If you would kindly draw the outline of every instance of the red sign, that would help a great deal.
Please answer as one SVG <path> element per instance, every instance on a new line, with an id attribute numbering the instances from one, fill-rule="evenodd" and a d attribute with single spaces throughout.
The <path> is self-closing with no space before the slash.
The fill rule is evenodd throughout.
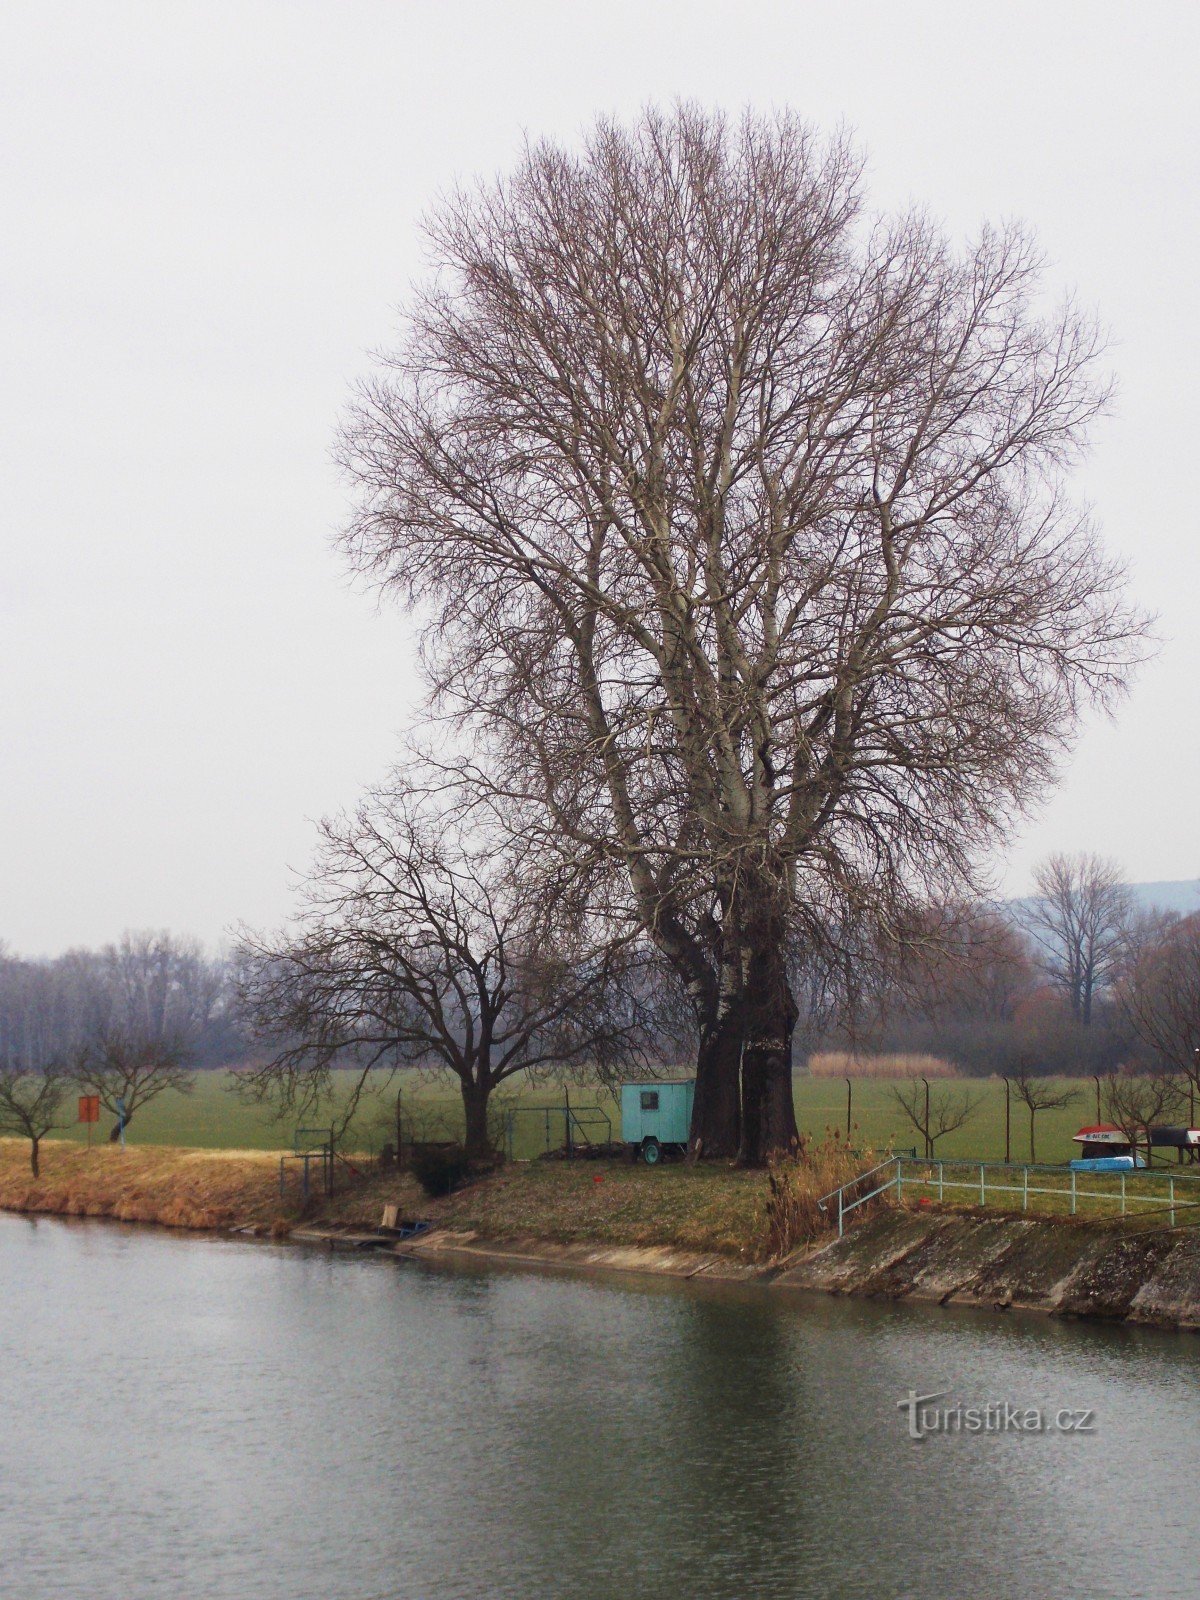
<path id="1" fill-rule="evenodd" d="M 100 1116 L 100 1100 L 98 1095 L 78 1097 L 78 1122 L 83 1123 L 98 1123 Z"/>

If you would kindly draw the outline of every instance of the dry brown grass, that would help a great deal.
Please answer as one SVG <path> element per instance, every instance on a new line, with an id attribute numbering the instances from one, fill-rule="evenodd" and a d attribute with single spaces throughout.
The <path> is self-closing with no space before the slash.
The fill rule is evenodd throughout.
<path id="1" fill-rule="evenodd" d="M 180 1228 L 219 1229 L 248 1225 L 269 1226 L 279 1221 L 278 1158 L 272 1152 L 201 1151 L 159 1146 L 130 1147 L 124 1151 L 104 1143 L 90 1149 L 61 1141 L 48 1141 L 42 1145 L 40 1178 L 31 1177 L 27 1142 L 5 1138 L 0 1141 L 0 1206 L 9 1210 L 154 1223 Z"/>
<path id="2" fill-rule="evenodd" d="M 898 1080 L 914 1079 L 922 1076 L 930 1078 L 952 1078 L 958 1075 L 953 1063 L 929 1055 L 919 1054 L 888 1054 L 868 1055 L 849 1052 L 824 1052 L 810 1056 L 808 1064 L 809 1074 L 815 1078 L 852 1078 Z"/>
<path id="3" fill-rule="evenodd" d="M 815 1146 L 803 1138 L 797 1155 L 773 1159 L 767 1173 L 768 1194 L 765 1211 L 765 1242 L 767 1259 L 780 1260 L 827 1232 L 832 1224 L 832 1212 L 821 1210 L 819 1202 L 837 1188 L 849 1183 L 857 1174 L 873 1167 L 879 1157 L 869 1151 L 850 1151 L 836 1132 Z"/>

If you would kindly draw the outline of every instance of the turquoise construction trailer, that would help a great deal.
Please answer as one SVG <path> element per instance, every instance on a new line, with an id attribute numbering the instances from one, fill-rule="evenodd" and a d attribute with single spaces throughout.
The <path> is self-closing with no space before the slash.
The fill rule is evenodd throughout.
<path id="1" fill-rule="evenodd" d="M 681 1157 L 686 1154 L 695 1089 L 695 1079 L 646 1083 L 628 1083 L 621 1086 L 621 1137 L 632 1155 L 653 1165 L 668 1157 Z"/>

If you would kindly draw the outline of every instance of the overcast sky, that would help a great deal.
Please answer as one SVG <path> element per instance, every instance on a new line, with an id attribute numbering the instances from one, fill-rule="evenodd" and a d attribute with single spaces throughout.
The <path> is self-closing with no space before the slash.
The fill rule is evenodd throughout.
<path id="1" fill-rule="evenodd" d="M 1114 547 L 1130 560 L 1137 597 L 1158 611 L 1165 646 L 1113 723 L 1089 726 L 1058 791 L 1006 854 L 1003 885 L 1021 893 L 1036 859 L 1051 848 L 1089 848 L 1120 858 L 1134 879 L 1195 878 L 1200 650 L 1192 609 L 1200 563 L 1193 484 L 1197 478 L 1198 7 L 1180 4 L 1017 4 L 596 0 L 594 4 L 439 0 L 7 0 L 0 26 L 3 229 L 0 246 L 0 483 L 0 939 L 29 954 L 110 938 L 127 926 L 170 926 L 215 941 L 237 920 L 273 924 L 287 911 L 290 871 L 308 858 L 312 818 L 349 802 L 386 768 L 417 694 L 404 618 L 349 585 L 329 544 L 347 503 L 328 456 L 348 387 L 393 329 L 394 309 L 421 268 L 418 216 L 454 180 L 510 166 L 525 131 L 572 140 L 598 110 L 623 114 L 682 95 L 730 108 L 789 105 L 826 127 L 846 121 L 867 147 L 873 204 L 923 203 L 963 234 L 987 218 L 1024 217 L 1041 235 L 1055 283 L 1074 289 L 1109 325 L 1120 399 L 1081 478 Z"/>

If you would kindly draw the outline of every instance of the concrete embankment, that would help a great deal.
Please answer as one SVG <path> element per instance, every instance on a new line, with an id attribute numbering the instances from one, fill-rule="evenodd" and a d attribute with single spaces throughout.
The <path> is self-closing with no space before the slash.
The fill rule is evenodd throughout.
<path id="1" fill-rule="evenodd" d="M 1063 1221 L 950 1213 L 920 1215 L 890 1208 L 777 1272 L 772 1281 L 780 1287 L 1004 1309 L 1018 1307 L 1059 1315 L 1110 1319 L 1188 1330 L 1200 1328 L 1200 1236 L 1191 1230 L 1131 1229 Z"/>
<path id="2" fill-rule="evenodd" d="M 1200 1330 L 1200 1233 L 1157 1229 L 1135 1232 L 1063 1221 L 947 1213 L 913 1213 L 888 1207 L 838 1239 L 816 1246 L 782 1264 L 764 1266 L 740 1262 L 721 1255 L 662 1246 L 617 1246 L 601 1243 L 555 1243 L 533 1238 L 491 1238 L 472 1231 L 436 1229 L 426 1235 L 385 1247 L 400 1255 L 428 1259 L 468 1257 L 484 1261 L 563 1268 L 593 1273 L 640 1273 L 711 1282 L 752 1283 L 774 1291 L 815 1291 L 1006 1310 L 1015 1307 L 1064 1316 L 1119 1320 L 1181 1330 Z M 376 1235 L 301 1228 L 292 1237 L 355 1247 L 385 1243 Z"/>
<path id="3" fill-rule="evenodd" d="M 1200 1330 L 1200 1236 L 1187 1230 L 1130 1232 L 1087 1224 L 953 1213 L 919 1214 L 889 1208 L 845 1235 L 774 1266 L 757 1266 L 705 1251 L 679 1250 L 673 1246 L 556 1243 L 536 1238 L 491 1238 L 470 1230 L 439 1229 L 395 1245 L 368 1231 L 301 1227 L 292 1238 L 355 1248 L 378 1245 L 399 1255 L 428 1259 L 471 1258 L 520 1266 L 563 1267 L 581 1272 L 633 1272 L 716 1283 L 754 1283 L 774 1291 L 805 1290 L 1007 1310 L 1013 1307 L 1067 1317 L 1097 1317 L 1181 1330 Z"/>

